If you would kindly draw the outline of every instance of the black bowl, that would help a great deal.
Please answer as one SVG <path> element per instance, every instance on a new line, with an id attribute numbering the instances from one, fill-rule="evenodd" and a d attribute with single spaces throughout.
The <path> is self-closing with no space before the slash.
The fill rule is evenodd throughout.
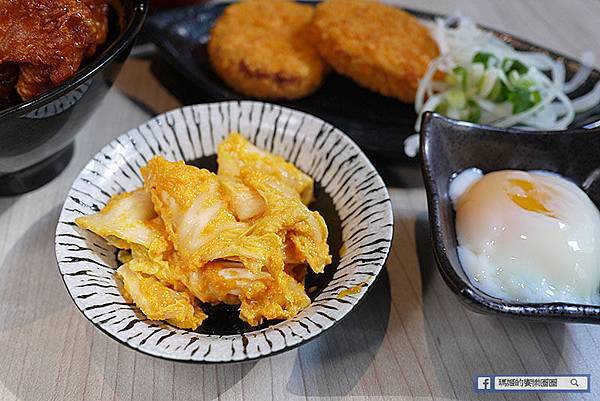
<path id="1" fill-rule="evenodd" d="M 600 306 L 559 303 L 542 303 L 538 304 L 512 303 L 487 295 L 472 285 L 465 274 L 458 257 L 454 210 L 448 192 L 452 174 L 474 166 L 486 172 L 504 169 L 543 170 L 555 172 L 573 181 L 582 188 L 596 205 L 600 207 L 600 152 L 597 147 L 600 142 L 600 129 L 539 132 L 497 129 L 454 120 L 432 113 L 428 113 L 424 116 L 421 132 L 421 163 L 427 195 L 435 258 L 440 272 L 451 290 L 456 293 L 465 304 L 476 311 L 484 313 L 539 320 L 593 323 L 600 324 Z"/>
<path id="2" fill-rule="evenodd" d="M 67 166 L 73 151 L 73 139 L 111 87 L 122 65 L 128 56 L 134 41 L 143 23 L 147 10 L 147 0 L 122 0 L 122 10 L 112 10 L 111 27 L 107 44 L 72 77 L 60 85 L 36 97 L 0 111 L 0 195 L 12 195 L 30 191 L 48 182 L 58 175 Z"/>

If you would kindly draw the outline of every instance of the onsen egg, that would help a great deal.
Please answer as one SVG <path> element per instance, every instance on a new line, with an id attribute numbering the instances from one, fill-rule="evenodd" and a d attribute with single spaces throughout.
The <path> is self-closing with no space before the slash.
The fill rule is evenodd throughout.
<path id="1" fill-rule="evenodd" d="M 588 196 L 575 184 L 555 174 L 538 171 L 529 172 L 510 170 L 493 172 L 482 176 L 480 170 L 472 169 L 459 174 L 451 183 L 450 190 L 456 213 L 456 229 L 459 247 L 458 252 L 461 263 L 472 284 L 492 296 L 510 301 L 535 303 L 558 302 L 599 304 L 600 270 L 600 213 Z"/>

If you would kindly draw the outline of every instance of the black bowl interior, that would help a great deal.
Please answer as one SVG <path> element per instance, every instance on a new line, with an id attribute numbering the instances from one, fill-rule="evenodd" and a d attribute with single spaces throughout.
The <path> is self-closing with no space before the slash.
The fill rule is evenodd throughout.
<path id="1" fill-rule="evenodd" d="M 94 56 L 84 61 L 75 75 L 54 88 L 31 99 L 14 103 L 0 110 L 0 119 L 23 115 L 55 100 L 66 94 L 97 73 L 106 64 L 125 47 L 129 45 L 141 28 L 148 8 L 148 0 L 118 0 L 110 2 L 111 6 L 109 13 L 109 28 L 107 41 L 98 48 Z"/>
<path id="2" fill-rule="evenodd" d="M 368 154 L 396 161 L 406 158 L 402 150 L 404 139 L 413 134 L 416 115 L 413 104 L 403 103 L 395 99 L 379 95 L 356 84 L 352 80 L 332 72 L 327 78 L 323 86 L 310 96 L 294 101 L 275 102 L 318 116 L 343 130 Z M 149 17 L 144 31 L 166 57 L 167 61 L 183 76 L 181 87 L 171 88 L 184 104 L 191 104 L 213 100 L 239 100 L 249 98 L 232 90 L 214 73 L 208 58 L 206 48 L 212 26 L 231 2 L 192 6 L 168 10 Z M 490 30 L 517 49 L 531 51 L 540 51 L 565 62 L 567 80 L 582 66 L 574 60 L 507 34 Z M 571 127 L 581 127 L 596 121 L 600 110 L 600 105 L 593 110 L 577 115 Z M 600 79 L 600 71 L 594 70 L 582 87 L 572 95 L 578 96 L 591 90 Z M 415 10 L 406 10 L 424 20 L 431 20 L 440 15 Z M 189 84 L 195 85 L 199 90 L 189 91 Z"/>
<path id="3" fill-rule="evenodd" d="M 600 306 L 557 303 L 547 304 L 521 304 L 507 302 L 487 295 L 471 285 L 463 270 L 458 257 L 453 207 L 448 194 L 449 184 L 453 174 L 474 166 L 486 172 L 507 169 L 532 170 L 545 170 L 557 173 L 579 185 L 589 196 L 596 206 L 600 206 L 600 153 L 597 148 L 600 141 L 600 129 L 545 132 L 531 132 L 498 129 L 460 122 L 432 113 L 427 113 L 424 118 L 421 133 L 421 152 L 423 176 L 427 194 L 435 257 L 440 271 L 448 285 L 469 306 L 480 312 L 540 319 L 600 323 Z"/>

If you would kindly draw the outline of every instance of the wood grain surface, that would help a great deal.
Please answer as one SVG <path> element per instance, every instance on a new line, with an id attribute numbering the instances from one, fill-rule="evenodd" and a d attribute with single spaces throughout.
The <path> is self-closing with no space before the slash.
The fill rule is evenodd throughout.
<path id="1" fill-rule="evenodd" d="M 109 140 L 147 120 L 152 115 L 181 105 L 169 92 L 165 69 L 148 48 L 138 48 L 125 66 L 118 83 L 77 138 L 75 156 L 67 169 L 58 179 L 33 193 L 13 198 L 0 198 L 0 400 L 228 400 L 324 400 L 333 399 L 466 400 L 479 397 L 472 389 L 473 375 L 507 373 L 540 374 L 591 373 L 592 394 L 502 394 L 480 395 L 484 400 L 580 400 L 600 400 L 600 326 L 532 323 L 488 317 L 466 311 L 444 284 L 432 260 L 424 193 L 416 167 L 381 168 L 390 187 L 395 217 L 395 237 L 387 268 L 367 298 L 346 320 L 319 338 L 295 350 L 260 361 L 240 364 L 202 366 L 168 362 L 146 356 L 120 345 L 93 327 L 77 310 L 67 294 L 56 267 L 53 245 L 57 216 L 71 182 L 87 161 Z M 590 49 L 600 57 L 600 2 L 593 0 L 556 1 L 542 0 L 455 0 L 417 1 L 400 1 L 396 3 L 437 12 L 462 11 L 482 23 L 576 57 Z"/>

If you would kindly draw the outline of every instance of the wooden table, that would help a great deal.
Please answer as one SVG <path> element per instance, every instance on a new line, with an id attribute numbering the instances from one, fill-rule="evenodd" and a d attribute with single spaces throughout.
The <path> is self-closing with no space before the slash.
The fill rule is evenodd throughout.
<path id="1" fill-rule="evenodd" d="M 137 353 L 113 341 L 93 327 L 74 306 L 67 293 L 56 268 L 53 245 L 55 224 L 68 187 L 85 163 L 108 141 L 154 114 L 181 105 L 151 74 L 148 59 L 130 58 L 116 86 L 80 134 L 72 162 L 57 180 L 32 193 L 16 198 L 0 198 L 0 400 L 215 400 L 288 400 L 344 398 L 464 400 L 477 398 L 472 389 L 473 375 L 488 373 L 592 373 L 592 395 L 492 394 L 481 396 L 484 400 L 507 399 L 600 399 L 600 326 L 528 323 L 478 315 L 465 310 L 443 282 L 432 261 L 424 194 L 415 165 L 399 169 L 402 186 L 390 187 L 395 217 L 395 238 L 386 271 L 364 303 L 340 325 L 298 349 L 256 362 L 215 366 L 200 366 L 168 362 Z M 600 1 L 561 1 L 531 0 L 523 1 L 439 0 L 426 2 L 405 0 L 399 4 L 441 12 L 463 11 L 482 23 L 509 32 L 575 57 L 590 49 L 600 56 Z"/>

